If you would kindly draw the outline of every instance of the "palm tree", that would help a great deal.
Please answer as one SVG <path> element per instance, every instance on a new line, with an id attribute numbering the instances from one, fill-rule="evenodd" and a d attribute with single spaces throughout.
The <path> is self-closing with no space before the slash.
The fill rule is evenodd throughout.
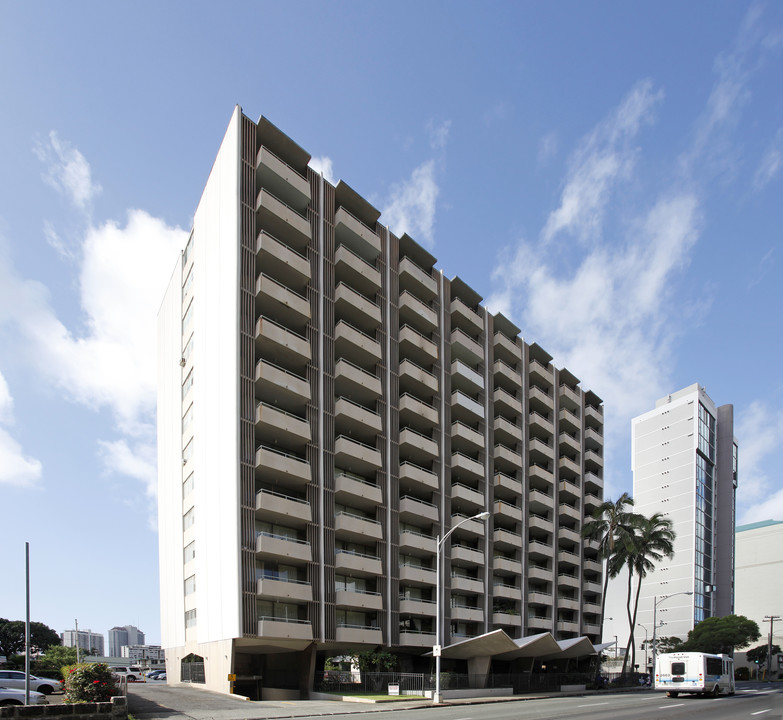
<path id="1" fill-rule="evenodd" d="M 625 674 L 630 650 L 632 654 L 632 667 L 635 663 L 635 648 L 634 633 L 637 616 L 639 598 L 642 581 L 654 569 L 657 563 L 674 555 L 674 542 L 676 535 L 672 527 L 672 521 L 661 513 L 655 513 L 650 518 L 634 513 L 632 521 L 632 532 L 624 536 L 621 549 L 615 555 L 615 570 L 619 572 L 617 565 L 624 563 L 628 570 L 628 587 L 627 608 L 630 632 L 621 674 Z M 633 605 L 631 609 L 632 587 L 632 579 L 635 574 L 638 578 Z"/>
<path id="2" fill-rule="evenodd" d="M 618 538 L 623 538 L 630 530 L 633 514 L 627 508 L 634 505 L 633 498 L 626 492 L 621 495 L 617 501 L 606 500 L 593 512 L 591 520 L 587 521 L 583 527 L 582 536 L 588 540 L 598 541 L 598 553 L 600 558 L 607 560 L 607 567 L 604 577 L 603 591 L 601 601 L 600 626 L 603 629 L 607 591 L 609 579 L 616 577 L 615 564 L 611 561 L 614 556 Z"/>

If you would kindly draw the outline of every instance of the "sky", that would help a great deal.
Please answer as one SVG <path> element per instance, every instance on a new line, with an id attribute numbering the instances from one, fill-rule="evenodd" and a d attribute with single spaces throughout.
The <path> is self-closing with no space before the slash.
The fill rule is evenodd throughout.
<path id="1" fill-rule="evenodd" d="M 740 457 L 737 524 L 783 517 L 783 322 L 783 5 L 775 2 L 478 2 L 447 0 L 380 2 L 131 2 L 0 0 L 0 487 L 0 512 L 5 536 L 0 617 L 24 619 L 24 543 L 31 543 L 31 616 L 61 632 L 75 626 L 105 634 L 114 625 L 136 624 L 153 644 L 160 641 L 156 520 L 155 342 L 157 310 L 235 104 L 255 121 L 263 114 L 308 151 L 329 180 L 344 180 L 383 212 L 381 220 L 397 233 L 406 231 L 434 254 L 447 277 L 458 275 L 481 294 L 488 308 L 506 315 L 605 402 L 605 494 L 612 499 L 631 489 L 630 420 L 667 394 L 698 381 L 718 405 L 733 404 Z"/>

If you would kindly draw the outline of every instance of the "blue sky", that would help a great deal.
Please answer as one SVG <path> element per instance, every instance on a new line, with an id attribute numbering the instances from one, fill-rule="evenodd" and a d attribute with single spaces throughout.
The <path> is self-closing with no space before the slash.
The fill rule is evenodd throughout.
<path id="1" fill-rule="evenodd" d="M 5 542 L 0 617 L 24 617 L 24 541 L 32 543 L 32 616 L 60 631 L 78 626 L 105 633 L 113 625 L 136 624 L 152 643 L 160 640 L 155 519 L 155 315 L 233 107 L 238 103 L 253 120 L 264 114 L 310 152 L 330 179 L 343 179 L 383 211 L 383 221 L 429 247 L 448 276 L 458 275 L 481 293 L 492 310 L 503 312 L 606 401 L 606 495 L 631 491 L 630 418 L 652 408 L 657 398 L 697 381 L 718 404 L 733 403 L 740 450 L 739 522 L 783 518 L 783 397 L 781 312 L 783 257 L 783 8 L 779 3 L 707 2 L 285 2 L 48 2 L 3 0 L 0 13 L 0 494 Z"/>

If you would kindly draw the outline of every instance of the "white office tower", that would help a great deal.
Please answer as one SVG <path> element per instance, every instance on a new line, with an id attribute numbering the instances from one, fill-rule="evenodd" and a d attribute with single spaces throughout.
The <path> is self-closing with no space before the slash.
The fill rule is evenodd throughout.
<path id="1" fill-rule="evenodd" d="M 672 521 L 676 534 L 674 558 L 661 563 L 643 582 L 640 596 L 638 621 L 653 635 L 654 607 L 657 603 L 657 636 L 685 638 L 695 624 L 707 617 L 732 614 L 734 606 L 735 495 L 737 484 L 737 444 L 733 434 L 733 405 L 715 406 L 703 387 L 696 384 L 658 400 L 655 409 L 632 420 L 632 450 L 634 511 L 646 516 L 661 512 Z"/>

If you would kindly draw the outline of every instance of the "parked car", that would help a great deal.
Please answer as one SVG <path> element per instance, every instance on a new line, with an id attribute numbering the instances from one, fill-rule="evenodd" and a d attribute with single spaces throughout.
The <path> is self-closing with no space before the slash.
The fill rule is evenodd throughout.
<path id="1" fill-rule="evenodd" d="M 157 678 L 160 674 L 165 674 L 166 671 L 163 669 L 157 669 L 149 671 L 146 675 L 147 679 L 153 679 Z"/>
<path id="2" fill-rule="evenodd" d="M 14 688 L 0 687 L 0 706 L 25 705 L 25 691 Z M 43 693 L 34 691 L 30 691 L 29 696 L 29 705 L 43 705 L 48 704 L 48 701 Z"/>
<path id="3" fill-rule="evenodd" d="M 30 689 L 47 695 L 53 692 L 58 692 L 63 690 L 63 684 L 60 680 L 30 675 L 30 681 L 29 685 Z M 22 671 L 10 670 L 0 670 L 0 687 L 24 690 L 26 674 Z"/>
<path id="4" fill-rule="evenodd" d="M 135 666 L 110 666 L 110 671 L 117 676 L 126 678 L 128 682 L 145 682 L 145 677 L 142 668 Z"/>

